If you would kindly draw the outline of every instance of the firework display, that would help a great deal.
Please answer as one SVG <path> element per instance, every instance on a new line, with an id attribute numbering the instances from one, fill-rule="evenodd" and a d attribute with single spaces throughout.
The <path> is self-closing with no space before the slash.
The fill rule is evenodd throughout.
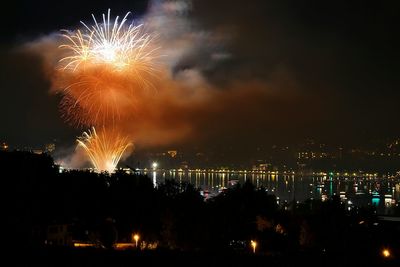
<path id="1" fill-rule="evenodd" d="M 84 148 L 93 165 L 97 171 L 105 171 L 112 172 L 126 149 L 131 145 L 129 136 L 122 136 L 118 132 L 119 124 L 124 116 L 132 116 L 135 112 L 135 104 L 143 93 L 153 88 L 153 81 L 157 70 L 155 62 L 158 48 L 154 44 L 154 35 L 146 33 L 143 24 L 136 25 L 127 23 L 129 12 L 121 20 L 118 16 L 113 20 L 110 16 L 110 9 L 106 16 L 104 13 L 100 22 L 92 15 L 94 25 L 88 25 L 82 21 L 83 28 L 72 32 L 64 30 L 62 36 L 66 42 L 59 47 L 65 51 L 66 56 L 60 59 L 55 82 L 61 90 L 62 98 L 60 105 L 65 120 L 76 126 L 94 127 L 78 139 L 78 145 Z"/>
<path id="2" fill-rule="evenodd" d="M 84 133 L 78 140 L 78 145 L 84 149 L 86 153 L 89 157 L 95 169 L 99 171 L 106 171 L 110 173 L 113 172 L 122 156 L 128 147 L 132 146 L 132 144 L 127 137 L 121 137 L 116 131 L 103 129 L 97 135 L 96 129 L 92 127 L 92 130 Z"/>
<path id="3" fill-rule="evenodd" d="M 65 119 L 73 124 L 91 126 L 115 124 L 121 117 L 132 114 L 137 98 L 142 92 L 152 88 L 152 81 L 157 73 L 155 61 L 158 49 L 153 44 L 154 36 L 146 33 L 142 24 L 135 26 L 133 24 L 127 25 L 128 12 L 120 22 L 118 15 L 113 22 L 110 17 L 110 9 L 106 17 L 103 13 L 103 19 L 100 24 L 92 14 L 94 25 L 90 26 L 82 22 L 83 28 L 73 32 L 63 31 L 63 37 L 66 42 L 59 47 L 66 51 L 66 56 L 60 60 L 58 75 L 56 81 L 58 88 L 63 88 L 61 105 Z"/>

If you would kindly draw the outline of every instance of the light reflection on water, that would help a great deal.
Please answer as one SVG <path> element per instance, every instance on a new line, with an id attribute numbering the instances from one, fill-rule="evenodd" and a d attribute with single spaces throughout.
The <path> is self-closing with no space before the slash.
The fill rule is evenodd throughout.
<path id="1" fill-rule="evenodd" d="M 338 195 L 347 203 L 350 199 L 352 204 L 358 206 L 373 205 L 383 205 L 383 209 L 392 207 L 397 204 L 400 198 L 400 178 L 369 177 L 342 177 L 323 175 L 308 176 L 288 174 L 257 173 L 247 172 L 219 172 L 197 171 L 158 170 L 143 174 L 151 175 L 154 185 L 162 183 L 167 179 L 174 179 L 180 182 L 188 182 L 212 196 L 218 194 L 222 190 L 230 187 L 237 183 L 243 184 L 245 181 L 249 180 L 258 188 L 264 187 L 266 191 L 279 197 L 281 202 L 302 201 L 310 198 L 317 199 L 326 199 L 333 195 Z"/>

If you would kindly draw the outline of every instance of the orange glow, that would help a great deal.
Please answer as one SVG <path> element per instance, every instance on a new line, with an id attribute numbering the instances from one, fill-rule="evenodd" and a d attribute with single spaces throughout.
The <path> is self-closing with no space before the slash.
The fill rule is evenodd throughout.
<path id="1" fill-rule="evenodd" d="M 110 18 L 110 9 L 106 17 L 103 13 L 103 23 L 98 23 L 92 14 L 95 25 L 89 26 L 83 23 L 84 29 L 73 32 L 66 31 L 63 35 L 67 42 L 59 47 L 67 51 L 67 56 L 60 60 L 58 71 L 54 81 L 63 96 L 61 106 L 65 119 L 70 122 L 79 125 L 95 126 L 115 124 L 121 117 L 132 113 L 139 95 L 148 89 L 153 87 L 153 81 L 156 76 L 156 65 L 155 60 L 158 56 L 156 52 L 158 48 L 153 45 L 153 36 L 144 32 L 143 25 L 126 25 L 128 12 L 120 22 L 117 17 L 113 22 Z"/>
<path id="2" fill-rule="evenodd" d="M 114 246 L 115 249 L 120 250 L 131 249 L 135 247 L 135 244 L 131 243 L 116 243 Z"/>
<path id="3" fill-rule="evenodd" d="M 137 234 L 136 233 L 133 237 L 135 241 L 138 241 L 139 239 L 139 235 Z"/>
<path id="4" fill-rule="evenodd" d="M 391 256 L 390 250 L 388 249 L 383 249 L 382 252 L 383 257 L 387 258 Z"/>
<path id="5" fill-rule="evenodd" d="M 95 247 L 95 245 L 91 243 L 74 243 L 74 247 Z"/>
<path id="6" fill-rule="evenodd" d="M 138 242 L 139 238 L 140 238 L 138 234 L 134 234 L 133 237 L 133 238 L 135 241 L 136 247 L 138 247 Z"/>
<path id="7" fill-rule="evenodd" d="M 127 148 L 131 146 L 130 134 L 120 134 L 126 119 L 136 113 L 138 99 L 150 92 L 156 79 L 156 65 L 155 60 L 158 56 L 156 52 L 159 48 L 154 45 L 154 35 L 146 33 L 143 25 L 127 24 L 128 12 L 121 20 L 118 16 L 114 19 L 110 19 L 110 10 L 98 21 L 92 14 L 94 25 L 88 25 L 82 22 L 83 27 L 74 31 L 62 31 L 65 43 L 59 46 L 65 51 L 66 56 L 60 59 L 53 81 L 56 91 L 62 95 L 60 107 L 65 120 L 77 126 L 92 126 L 92 130 L 84 133 L 78 140 L 78 146 L 83 148 L 97 171 L 113 172 Z M 98 134 L 94 127 L 98 127 Z"/>
<path id="8" fill-rule="evenodd" d="M 2 144 L 2 148 L 3 150 L 7 150 L 8 149 L 8 145 L 4 142 Z"/>
<path id="9" fill-rule="evenodd" d="M 252 240 L 251 241 L 251 245 L 253 249 L 253 253 L 256 253 L 257 242 Z"/>

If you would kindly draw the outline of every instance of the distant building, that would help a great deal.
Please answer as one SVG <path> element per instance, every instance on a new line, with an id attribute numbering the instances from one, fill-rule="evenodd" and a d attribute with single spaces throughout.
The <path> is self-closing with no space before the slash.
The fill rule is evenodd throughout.
<path id="1" fill-rule="evenodd" d="M 298 152 L 298 159 L 319 159 L 326 158 L 328 157 L 328 153 L 324 152 L 316 151 L 301 151 L 303 152 Z"/>
<path id="2" fill-rule="evenodd" d="M 272 169 L 272 164 L 265 162 L 265 160 L 257 160 L 256 163 L 253 164 L 252 170 L 255 171 L 262 171 L 264 172 Z"/>

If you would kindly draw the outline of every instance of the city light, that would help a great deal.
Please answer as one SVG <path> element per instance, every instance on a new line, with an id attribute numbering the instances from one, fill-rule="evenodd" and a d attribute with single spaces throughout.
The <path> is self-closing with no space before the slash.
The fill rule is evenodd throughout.
<path id="1" fill-rule="evenodd" d="M 157 162 L 153 162 L 152 165 L 153 170 L 154 170 L 158 167 L 158 163 Z"/>
<path id="2" fill-rule="evenodd" d="M 387 258 L 391 256 L 390 250 L 386 248 L 382 250 L 382 254 L 384 258 Z"/>
<path id="3" fill-rule="evenodd" d="M 257 242 L 252 240 L 251 239 L 251 244 L 253 251 L 253 253 L 256 253 Z"/>
<path id="4" fill-rule="evenodd" d="M 133 244 L 131 243 L 116 243 L 114 246 L 115 249 L 118 250 L 122 250 L 131 249 L 133 248 Z"/>
<path id="5" fill-rule="evenodd" d="M 135 239 L 135 245 L 137 249 L 138 246 L 138 242 L 139 238 L 140 238 L 138 234 L 134 234 L 133 237 L 134 241 Z"/>
<path id="6" fill-rule="evenodd" d="M 73 244 L 74 247 L 79 248 L 94 247 L 95 247 L 95 245 L 91 243 L 83 243 L 77 242 Z"/>
<path id="7" fill-rule="evenodd" d="M 395 22 L 400 11 L 400 1 L 315 1 L 311 3 L 254 0 L 249 2 L 204 0 L 48 1 L 21 1 L 10 11 L 5 7 L 1 50 L 0 169 L 3 198 L 1 212 L 7 233 L 1 237 L 15 266 L 46 265 L 106 265 L 110 266 L 161 265 L 269 266 L 400 266 L 400 95 L 399 30 Z"/>
<path id="8" fill-rule="evenodd" d="M 5 151 L 7 150 L 9 146 L 4 142 L 3 142 L 1 146 L 1 149 Z"/>

